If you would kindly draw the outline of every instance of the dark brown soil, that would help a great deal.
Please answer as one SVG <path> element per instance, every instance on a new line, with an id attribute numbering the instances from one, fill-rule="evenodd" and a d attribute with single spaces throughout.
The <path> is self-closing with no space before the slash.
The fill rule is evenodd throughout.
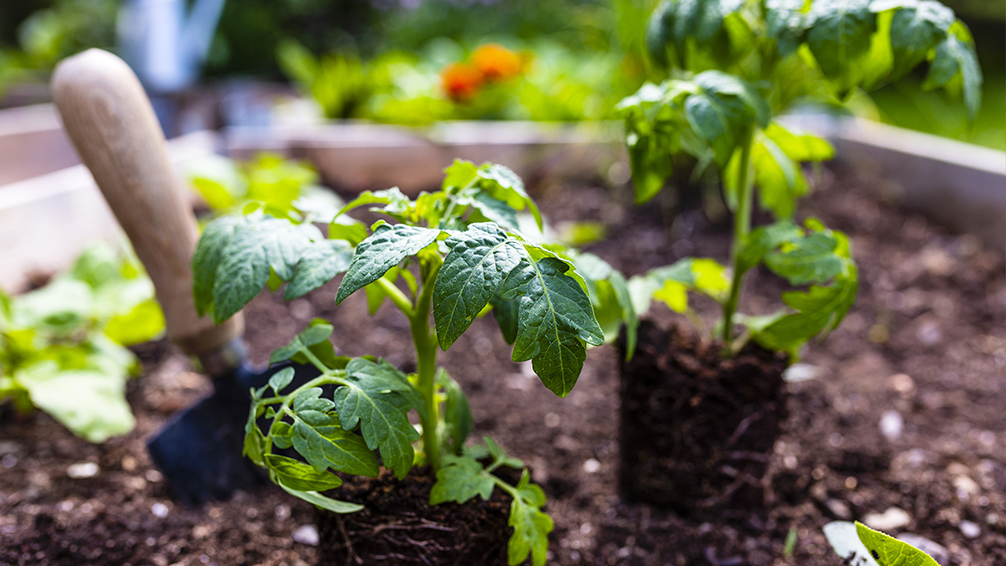
<path id="1" fill-rule="evenodd" d="M 346 515 L 337 515 L 320 510 L 315 514 L 320 536 L 319 563 L 332 566 L 367 564 L 481 565 L 490 566 L 504 566 L 507 562 L 506 548 L 511 531 L 507 524 L 511 498 L 497 490 L 488 502 L 477 497 L 463 505 L 448 503 L 432 506 L 428 505 L 430 491 L 435 480 L 427 467 L 413 471 L 403 482 L 386 472 L 376 479 L 352 478 L 331 495 L 340 499 L 365 505 L 363 512 Z"/>
<path id="2" fill-rule="evenodd" d="M 591 350 L 580 381 L 568 397 L 560 400 L 543 388 L 525 364 L 515 364 L 491 317 L 478 320 L 440 360 L 469 393 L 478 434 L 489 434 L 528 465 L 549 498 L 547 510 L 557 523 L 550 544 L 551 564 L 728 565 L 838 565 L 820 530 L 830 520 L 859 518 L 895 507 L 907 513 L 908 524 L 890 530 L 924 537 L 946 549 L 943 565 L 999 566 L 1006 563 L 1006 281 L 1003 258 L 968 236 L 954 236 L 884 199 L 886 185 L 845 172 L 826 172 L 820 188 L 801 209 L 850 234 L 863 281 L 858 302 L 839 330 L 809 347 L 802 361 L 818 368 L 818 379 L 788 384 L 789 418 L 768 464 L 766 504 L 759 511 L 736 507 L 721 519 L 688 520 L 675 512 L 621 500 L 617 488 L 619 454 L 617 354 L 612 346 Z M 313 508 L 274 488 L 191 510 L 176 505 L 144 452 L 144 442 L 172 411 L 191 403 L 208 385 L 175 354 L 148 361 L 144 378 L 131 384 L 130 399 L 139 423 L 133 434 L 95 446 L 77 439 L 42 414 L 0 424 L 0 564 L 190 565 L 217 564 L 303 565 L 317 563 L 317 549 L 300 533 L 314 521 Z M 608 225 L 610 239 L 589 248 L 630 275 L 692 254 L 728 258 L 729 233 L 697 212 L 685 213 L 670 229 L 676 240 L 669 245 L 658 206 L 634 208 L 599 187 L 539 186 L 539 200 L 554 222 L 595 221 Z M 247 309 L 250 347 L 259 363 L 318 315 L 334 321 L 334 344 L 347 355 L 378 354 L 405 368 L 413 367 L 407 323 L 386 305 L 371 319 L 362 295 L 334 307 L 334 285 L 289 304 L 264 294 Z M 744 311 L 763 314 L 774 309 L 784 284 L 766 272 L 754 272 L 745 289 Z M 67 468 L 81 461 L 99 464 L 97 476 L 73 479 Z M 879 425 L 900 420 L 900 435 L 883 436 Z M 663 325 L 675 319 L 666 309 L 652 314 Z M 789 532 L 797 539 L 791 557 L 783 553 Z M 699 299 L 699 309 L 710 323 L 716 313 Z"/>
<path id="3" fill-rule="evenodd" d="M 620 378 L 620 494 L 629 501 L 668 507 L 689 518 L 726 519 L 740 510 L 756 509 L 765 503 L 763 483 L 772 451 L 786 417 L 786 390 L 782 375 L 788 364 L 785 354 L 774 354 L 749 343 L 737 356 L 721 357 L 722 344 L 697 337 L 692 329 L 673 325 L 665 329 L 646 319 L 640 326 L 638 346 L 630 361 L 625 361 L 625 340 L 619 340 Z"/>

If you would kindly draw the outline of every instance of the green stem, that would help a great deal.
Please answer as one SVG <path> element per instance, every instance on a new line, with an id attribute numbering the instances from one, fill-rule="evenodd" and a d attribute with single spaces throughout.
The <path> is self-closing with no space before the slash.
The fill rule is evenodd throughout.
<path id="1" fill-rule="evenodd" d="M 409 298 L 397 287 L 390 281 L 382 277 L 376 281 L 389 298 L 405 315 L 411 319 L 414 315 L 414 308 Z"/>
<path id="2" fill-rule="evenodd" d="M 433 285 L 439 271 L 439 264 L 430 271 L 423 283 L 423 287 L 416 303 L 413 313 L 409 318 L 411 330 L 417 354 L 418 390 L 425 405 L 426 419 L 421 418 L 423 447 L 427 461 L 435 471 L 441 468 L 439 408 L 436 399 L 436 371 L 437 341 L 429 327 L 433 289 Z"/>
<path id="3" fill-rule="evenodd" d="M 741 162 L 737 172 L 736 185 L 739 191 L 732 246 L 731 251 L 731 260 L 733 268 L 733 274 L 729 296 L 723 307 L 724 314 L 722 340 L 728 350 L 732 341 L 734 330 L 733 320 L 740 298 L 744 274 L 740 268 L 740 252 L 745 240 L 751 229 L 751 218 L 753 199 L 753 185 L 750 175 L 751 156 L 754 130 L 752 128 L 747 131 L 742 139 L 741 156 Z"/>

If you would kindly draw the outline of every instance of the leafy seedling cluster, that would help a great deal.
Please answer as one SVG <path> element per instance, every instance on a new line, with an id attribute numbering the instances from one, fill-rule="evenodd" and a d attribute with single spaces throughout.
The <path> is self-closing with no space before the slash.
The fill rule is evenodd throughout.
<path id="1" fill-rule="evenodd" d="M 332 471 L 374 478 L 382 465 L 401 479 L 418 463 L 428 463 L 437 474 L 429 503 L 466 502 L 477 495 L 487 500 L 496 487 L 512 496 L 509 524 L 514 528 L 508 549 L 510 564 L 519 564 L 531 553 L 535 565 L 543 564 L 552 520 L 542 512 L 546 497 L 524 469 L 516 486 L 493 473 L 502 466 L 524 467 L 489 438 L 477 446 L 464 443 L 474 427 L 467 399 L 456 382 L 436 362 L 438 348 L 446 351 L 478 317 L 492 312 L 515 361 L 529 361 L 544 385 L 561 398 L 571 392 L 584 364 L 587 348 L 614 338 L 623 321 L 634 332 L 636 323 L 627 283 L 619 273 L 595 256 L 536 242 L 523 231 L 520 214 L 529 214 L 537 231 L 543 227 L 542 217 L 518 177 L 504 166 L 457 161 L 447 170 L 442 189 L 410 199 L 396 188 L 362 194 L 329 219 L 327 239 L 311 221 L 319 218 L 276 217 L 261 209 L 246 209 L 246 214 L 221 217 L 208 225 L 193 257 L 196 308 L 221 322 L 234 314 L 267 286 L 274 290 L 285 284 L 284 298 L 297 298 L 344 273 L 336 298 L 338 303 L 363 289 L 372 314 L 387 300 L 409 320 L 418 371 L 407 375 L 384 360 L 368 357 L 351 359 L 337 356 L 328 338 L 334 329 L 322 320 L 315 321 L 290 344 L 273 352 L 271 363 L 291 361 L 314 366 L 321 374 L 303 385 L 293 386 L 294 368 L 280 369 L 265 387 L 254 392 L 245 445 L 246 455 L 269 470 L 271 478 L 288 492 L 333 512 L 352 512 L 360 507 L 320 494 L 343 483 Z M 363 205 L 387 217 L 369 228 L 344 214 Z M 303 460 L 276 453 L 291 447 Z M 413 410 L 418 418 L 418 427 L 408 420 Z"/>
<path id="2" fill-rule="evenodd" d="M 0 292 L 0 403 L 9 399 L 19 411 L 41 409 L 79 436 L 93 442 L 102 442 L 111 436 L 125 434 L 134 427 L 134 418 L 125 397 L 126 380 L 139 369 L 136 358 L 125 346 L 144 342 L 161 334 L 164 329 L 164 316 L 155 298 L 153 286 L 136 261 L 118 254 L 107 246 L 96 246 L 85 251 L 68 272 L 55 278 L 42 288 L 12 298 Z"/>
<path id="3" fill-rule="evenodd" d="M 926 86 L 962 92 L 969 115 L 974 115 L 980 103 L 981 75 L 970 33 L 951 10 L 932 0 L 663 0 L 650 19 L 646 40 L 653 56 L 670 67 L 672 78 L 659 85 L 649 83 L 618 105 L 624 121 L 637 202 L 645 202 L 657 194 L 671 175 L 673 158 L 683 154 L 695 157 L 703 168 L 714 164 L 722 180 L 725 201 L 735 217 L 730 271 L 708 260 L 687 259 L 630 281 L 639 313 L 655 296 L 676 311 L 688 312 L 686 291 L 698 291 L 717 299 L 723 310 L 719 336 L 728 347 L 753 339 L 766 348 L 795 353 L 809 338 L 837 327 L 853 303 L 859 284 L 847 237 L 811 219 L 800 226 L 792 221 L 798 199 L 809 191 L 802 164 L 831 160 L 835 152 L 825 140 L 786 125 L 778 117 L 798 103 L 810 101 L 839 103 L 856 90 L 869 90 L 901 77 L 925 61 L 930 62 Z M 794 286 L 810 288 L 782 294 L 787 309 L 770 316 L 737 315 L 745 273 L 762 264 Z M 753 230 L 751 220 L 756 188 L 760 207 L 773 215 L 776 223 Z M 736 323 L 746 326 L 744 337 L 734 345 Z"/>

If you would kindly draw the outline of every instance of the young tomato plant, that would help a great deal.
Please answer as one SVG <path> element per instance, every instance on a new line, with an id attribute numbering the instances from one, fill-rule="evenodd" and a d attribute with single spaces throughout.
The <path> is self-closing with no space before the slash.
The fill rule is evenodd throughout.
<path id="1" fill-rule="evenodd" d="M 735 217 L 730 273 L 712 263 L 688 259 L 672 267 L 659 269 L 633 282 L 638 307 L 645 307 L 654 292 L 673 309 L 687 312 L 686 289 L 707 293 L 722 304 L 723 316 L 720 336 L 727 346 L 733 345 L 736 322 L 747 326 L 747 337 L 770 349 L 794 352 L 811 337 L 836 327 L 853 303 L 859 282 L 846 237 L 811 219 L 801 228 L 792 221 L 797 199 L 809 191 L 801 163 L 826 161 L 834 156 L 828 142 L 785 125 L 775 118 L 800 101 L 838 102 L 857 89 L 868 90 L 901 77 L 926 60 L 930 63 L 926 85 L 963 92 L 965 105 L 972 117 L 979 106 L 982 79 L 970 33 L 948 8 L 932 0 L 664 0 L 651 17 L 646 40 L 656 59 L 670 65 L 673 78 L 660 85 L 648 84 L 618 105 L 624 119 L 637 202 L 650 200 L 671 176 L 672 158 L 683 153 L 696 157 L 702 165 L 715 164 L 723 181 L 725 200 Z M 740 317 L 737 312 L 745 272 L 762 263 L 795 286 L 811 285 L 807 292 L 786 292 L 782 299 L 791 310 L 766 317 Z M 756 186 L 760 207 L 774 214 L 775 224 L 751 230 Z"/>
<path id="2" fill-rule="evenodd" d="M 406 374 L 382 359 L 337 357 L 328 339 L 333 327 L 317 320 L 288 345 L 272 353 L 272 364 L 289 360 L 314 366 L 321 375 L 294 387 L 292 366 L 276 372 L 268 386 L 253 392 L 253 404 L 247 428 L 246 455 L 269 470 L 272 479 L 290 493 L 335 512 L 351 512 L 360 507 L 318 494 L 343 483 L 333 472 L 375 477 L 381 463 L 401 480 L 418 461 L 428 463 L 437 474 L 429 503 L 464 502 L 478 495 L 487 500 L 497 486 L 511 496 L 509 563 L 520 563 L 531 553 L 535 565 L 543 564 L 552 521 L 542 511 L 545 495 L 524 470 L 517 485 L 510 485 L 493 472 L 502 466 L 524 467 L 488 437 L 481 446 L 464 444 L 473 427 L 467 399 L 456 382 L 436 363 L 437 351 L 449 348 L 479 316 L 492 311 L 516 361 L 529 361 L 544 385 L 561 398 L 569 393 L 581 372 L 587 346 L 605 342 L 604 325 L 610 340 L 623 320 L 634 331 L 635 317 L 625 279 L 597 257 L 535 242 L 521 232 L 518 211 L 529 212 L 540 231 L 543 220 L 519 178 L 503 166 L 458 161 L 447 170 L 441 191 L 421 194 L 413 201 L 396 189 L 364 193 L 328 221 L 328 239 L 311 222 L 320 218 L 275 218 L 258 209 L 247 215 L 222 217 L 207 226 L 193 259 L 196 306 L 220 321 L 232 316 L 271 281 L 286 282 L 285 299 L 299 297 L 345 272 L 336 299 L 339 303 L 362 289 L 373 313 L 386 299 L 408 319 L 417 363 L 416 373 Z M 344 215 L 348 210 L 369 205 L 395 222 L 378 221 L 370 229 Z M 304 461 L 276 453 L 292 447 Z M 418 415 L 419 427 L 409 423 L 409 412 Z"/>

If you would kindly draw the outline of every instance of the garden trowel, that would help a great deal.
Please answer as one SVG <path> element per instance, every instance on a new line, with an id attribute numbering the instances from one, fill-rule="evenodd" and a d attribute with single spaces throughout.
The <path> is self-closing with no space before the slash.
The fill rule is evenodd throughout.
<path id="1" fill-rule="evenodd" d="M 135 74 L 122 60 L 108 52 L 92 49 L 62 61 L 52 79 L 52 93 L 65 128 L 83 163 L 88 167 L 153 282 L 165 316 L 168 336 L 183 352 L 197 359 L 203 370 L 213 377 L 214 392 L 192 407 L 176 415 L 148 443 L 150 455 L 182 502 L 189 505 L 228 497 L 235 490 L 249 490 L 267 482 L 262 472 L 243 455 L 244 429 L 250 405 L 249 388 L 263 386 L 275 370 L 257 371 L 248 366 L 242 335 L 244 322 L 240 313 L 219 326 L 197 315 L 193 299 L 190 260 L 198 238 L 197 224 L 185 198 L 182 181 L 168 159 L 164 137 L 151 106 Z M 298 365 L 298 379 L 316 376 L 318 371 Z"/>

